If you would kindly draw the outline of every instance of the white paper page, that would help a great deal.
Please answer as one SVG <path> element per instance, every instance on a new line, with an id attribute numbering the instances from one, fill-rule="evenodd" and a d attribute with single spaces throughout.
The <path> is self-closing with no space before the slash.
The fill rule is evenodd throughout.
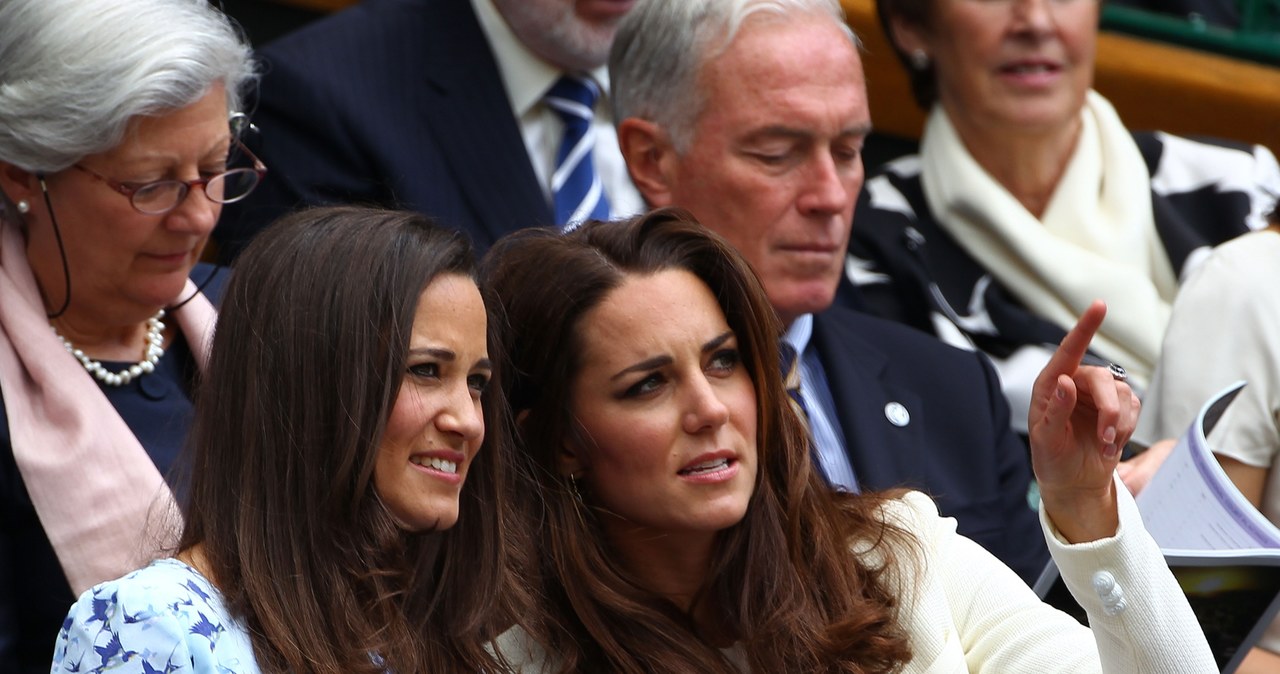
<path id="1" fill-rule="evenodd" d="M 1219 549 L 1280 548 L 1280 532 L 1240 494 L 1218 464 L 1206 442 L 1205 436 L 1241 387 L 1242 382 L 1228 388 L 1208 402 L 1197 419 L 1179 441 L 1178 445 L 1136 500 L 1147 529 L 1162 549 L 1205 550 Z"/>

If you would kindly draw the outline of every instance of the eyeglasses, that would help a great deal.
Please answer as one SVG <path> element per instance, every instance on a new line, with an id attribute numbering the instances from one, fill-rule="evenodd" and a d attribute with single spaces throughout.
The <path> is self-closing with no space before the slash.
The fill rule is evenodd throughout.
<path id="1" fill-rule="evenodd" d="M 103 182 L 116 191 L 128 197 L 133 208 L 140 213 L 151 215 L 161 215 L 176 209 L 185 199 L 193 187 L 199 186 L 210 201 L 223 204 L 231 203 L 244 199 L 253 191 L 267 172 L 267 167 L 238 139 L 235 144 L 253 161 L 253 168 L 235 168 L 210 177 L 190 181 L 172 180 L 160 180 L 137 185 L 124 184 L 109 178 L 79 164 L 72 166 Z"/>

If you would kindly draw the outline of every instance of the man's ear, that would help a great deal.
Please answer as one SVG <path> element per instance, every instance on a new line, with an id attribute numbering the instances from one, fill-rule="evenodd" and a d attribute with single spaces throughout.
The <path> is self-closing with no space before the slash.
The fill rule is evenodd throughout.
<path id="1" fill-rule="evenodd" d="M 651 208 L 658 208 L 671 205 L 673 201 L 671 187 L 674 183 L 674 165 L 677 157 L 667 133 L 654 122 L 629 116 L 618 125 L 617 134 L 621 151 L 627 165 L 632 181 Z"/>

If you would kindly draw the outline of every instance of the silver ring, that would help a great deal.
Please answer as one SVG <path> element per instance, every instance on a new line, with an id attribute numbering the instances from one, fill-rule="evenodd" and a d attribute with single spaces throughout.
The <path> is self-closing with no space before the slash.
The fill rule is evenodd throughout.
<path id="1" fill-rule="evenodd" d="M 1107 367 L 1114 380 L 1122 382 L 1127 381 L 1127 371 L 1121 366 L 1114 363 L 1109 363 Z"/>

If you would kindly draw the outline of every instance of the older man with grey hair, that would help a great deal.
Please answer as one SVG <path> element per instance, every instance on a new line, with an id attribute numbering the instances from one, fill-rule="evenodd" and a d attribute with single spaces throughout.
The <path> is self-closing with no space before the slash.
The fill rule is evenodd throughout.
<path id="1" fill-rule="evenodd" d="M 992 367 L 983 355 L 954 349 L 923 333 L 833 305 L 843 271 L 855 202 L 863 180 L 861 148 L 872 127 L 857 42 L 835 0 L 649 0 L 622 21 L 609 61 L 619 142 L 633 181 L 650 206 L 681 206 L 737 247 L 754 267 L 786 328 L 783 352 L 793 354 L 798 390 L 813 433 L 815 461 L 834 488 L 866 491 L 906 485 L 932 494 L 943 514 L 956 517 L 959 531 L 975 540 L 1031 581 L 1048 558 L 1036 516 L 1027 502 L 1031 473 L 1025 447 L 1011 429 L 1009 410 Z"/>

